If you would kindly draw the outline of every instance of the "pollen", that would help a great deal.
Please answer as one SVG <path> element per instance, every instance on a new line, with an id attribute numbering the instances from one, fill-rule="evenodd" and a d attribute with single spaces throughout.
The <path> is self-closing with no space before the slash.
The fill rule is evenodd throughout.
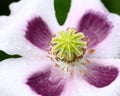
<path id="1" fill-rule="evenodd" d="M 52 46 L 51 50 L 54 55 L 60 60 L 67 62 L 75 62 L 76 59 L 81 58 L 84 54 L 87 47 L 87 43 L 84 38 L 85 38 L 84 34 L 80 32 L 77 32 L 76 29 L 71 28 L 70 30 L 70 28 L 66 30 L 64 32 L 64 30 L 57 32 L 59 33 L 58 36 L 53 36 L 52 40 L 51 41 L 51 46 Z"/>
<path id="2" fill-rule="evenodd" d="M 93 54 L 96 50 L 94 49 L 92 49 L 88 51 L 89 54 Z"/>

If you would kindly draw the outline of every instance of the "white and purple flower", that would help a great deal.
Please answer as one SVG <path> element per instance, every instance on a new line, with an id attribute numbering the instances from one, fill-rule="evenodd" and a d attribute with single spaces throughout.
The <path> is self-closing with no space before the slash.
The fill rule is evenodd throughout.
<path id="1" fill-rule="evenodd" d="M 21 58 L 13 59 L 7 59 L 0 62 L 0 96 L 119 96 L 120 94 L 119 90 L 120 86 L 120 78 L 119 74 L 120 66 L 120 52 L 119 50 L 120 46 L 119 41 L 120 43 L 120 17 L 107 11 L 99 0 L 72 0 L 71 5 L 70 11 L 68 14 L 67 20 L 63 26 L 60 26 L 57 22 L 55 15 L 54 6 L 54 0 L 22 0 L 17 3 L 12 3 L 10 6 L 11 13 L 10 16 L 0 16 L 0 50 L 2 50 L 9 54 L 18 54 L 22 56 Z M 52 54 L 52 58 L 48 51 L 52 47 L 50 43 L 54 35 L 60 35 L 57 33 L 61 30 L 65 30 L 68 28 L 74 28 L 78 33 L 81 32 L 87 37 L 86 41 L 88 45 L 82 57 L 78 58 L 74 61 L 69 63 L 57 58 L 56 55 Z"/>

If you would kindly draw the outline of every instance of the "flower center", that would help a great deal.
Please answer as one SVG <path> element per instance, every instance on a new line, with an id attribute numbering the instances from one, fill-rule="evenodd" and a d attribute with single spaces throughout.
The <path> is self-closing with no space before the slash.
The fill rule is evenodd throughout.
<path id="1" fill-rule="evenodd" d="M 84 54 L 87 47 L 87 42 L 85 41 L 85 37 L 83 33 L 75 31 L 77 30 L 75 29 L 71 28 L 73 29 L 68 29 L 64 31 L 65 30 L 59 31 L 59 35 L 58 36 L 54 36 L 51 41 L 52 48 L 51 51 L 57 58 L 57 59 L 67 62 L 75 62 L 79 58 L 83 57 Z"/>

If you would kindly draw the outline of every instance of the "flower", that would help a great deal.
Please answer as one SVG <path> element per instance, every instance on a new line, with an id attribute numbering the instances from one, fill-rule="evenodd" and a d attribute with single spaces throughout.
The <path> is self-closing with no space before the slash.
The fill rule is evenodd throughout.
<path id="1" fill-rule="evenodd" d="M 10 54 L 18 54 L 22 56 L 22 58 L 16 59 L 7 59 L 1 62 L 0 63 L 0 96 L 40 96 L 38 95 L 47 96 L 97 96 L 120 96 L 119 87 L 120 89 L 119 80 L 120 79 L 119 72 L 120 67 L 119 52 L 120 47 L 119 42 L 120 31 L 119 33 L 120 25 L 120 17 L 114 14 L 108 12 L 104 7 L 99 0 L 76 0 L 72 1 L 70 11 L 67 19 L 64 26 L 59 26 L 56 20 L 54 11 L 53 0 L 31 0 L 30 2 L 27 0 L 22 0 L 17 3 L 12 3 L 10 6 L 11 13 L 10 16 L 0 16 L 0 29 L 1 27 L 0 36 L 0 49 Z M 80 38 L 77 39 L 83 40 L 85 46 L 79 47 L 81 46 L 76 47 L 76 43 L 75 46 L 77 49 L 82 48 L 86 49 L 85 51 L 81 49 L 78 51 L 82 51 L 81 54 L 74 53 L 75 56 L 71 55 L 69 59 L 65 59 L 65 54 L 73 53 L 71 51 L 68 53 L 63 52 L 63 55 L 54 54 L 55 50 L 49 52 L 48 49 L 55 47 L 56 43 L 50 41 L 55 39 L 53 38 L 60 38 L 58 32 L 63 30 L 63 35 L 66 31 L 70 32 L 75 31 L 73 36 L 76 35 Z M 55 33 L 58 37 L 52 37 Z M 81 38 L 78 36 L 87 37 L 85 38 Z M 60 51 L 58 47 L 57 54 Z M 53 43 L 53 46 L 49 43 Z M 81 58 L 75 58 L 79 56 Z M 67 31 L 66 29 L 69 27 Z M 66 47 L 69 49 L 70 47 Z"/>

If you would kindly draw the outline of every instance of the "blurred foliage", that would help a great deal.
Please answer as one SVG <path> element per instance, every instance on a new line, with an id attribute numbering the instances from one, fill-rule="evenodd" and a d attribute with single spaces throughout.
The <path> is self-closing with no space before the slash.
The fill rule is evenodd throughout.
<path id="1" fill-rule="evenodd" d="M 120 0 L 101 0 L 110 11 L 113 12 L 120 14 Z M 0 0 L 0 12 L 1 16 L 3 14 L 9 14 L 8 6 L 11 2 L 15 2 L 20 0 Z M 67 11 L 68 11 L 68 6 L 71 4 L 69 4 L 71 0 L 55 0 L 55 5 L 56 3 L 58 7 L 59 5 L 59 9 L 56 9 L 62 11 L 63 10 L 64 12 L 64 10 Z"/>
<path id="2" fill-rule="evenodd" d="M 10 58 L 20 58 L 21 56 L 16 54 L 14 55 L 10 55 L 6 53 L 1 50 L 0 51 L 0 61 Z"/>
<path id="3" fill-rule="evenodd" d="M 120 16 L 120 0 L 101 0 L 104 4 L 106 7 L 106 9 L 107 7 L 109 11 L 115 13 L 119 14 Z"/>
<path id="4" fill-rule="evenodd" d="M 54 0 L 55 16 L 56 15 L 57 20 L 60 25 L 63 25 L 67 17 L 67 13 L 68 13 L 70 8 L 71 0 Z"/>
<path id="5" fill-rule="evenodd" d="M 63 25 L 66 19 L 68 11 L 69 11 L 70 4 L 71 0 L 55 0 L 54 3 L 56 12 L 56 16 L 59 24 L 62 25 Z M 116 13 L 120 15 L 120 0 L 101 0 L 104 4 L 107 9 L 111 12 Z"/>
<path id="6" fill-rule="evenodd" d="M 59 23 L 61 26 L 63 24 L 66 18 L 67 14 L 68 10 L 69 12 L 70 1 L 72 0 L 56 0 L 54 1 L 56 12 L 56 16 Z M 111 13 L 112 12 L 116 13 L 120 15 L 120 0 L 101 0 Z M 2 14 L 6 15 L 10 14 L 9 13 L 8 5 L 12 2 L 20 1 L 18 0 L 0 0 L 0 15 L 4 15 Z"/>

